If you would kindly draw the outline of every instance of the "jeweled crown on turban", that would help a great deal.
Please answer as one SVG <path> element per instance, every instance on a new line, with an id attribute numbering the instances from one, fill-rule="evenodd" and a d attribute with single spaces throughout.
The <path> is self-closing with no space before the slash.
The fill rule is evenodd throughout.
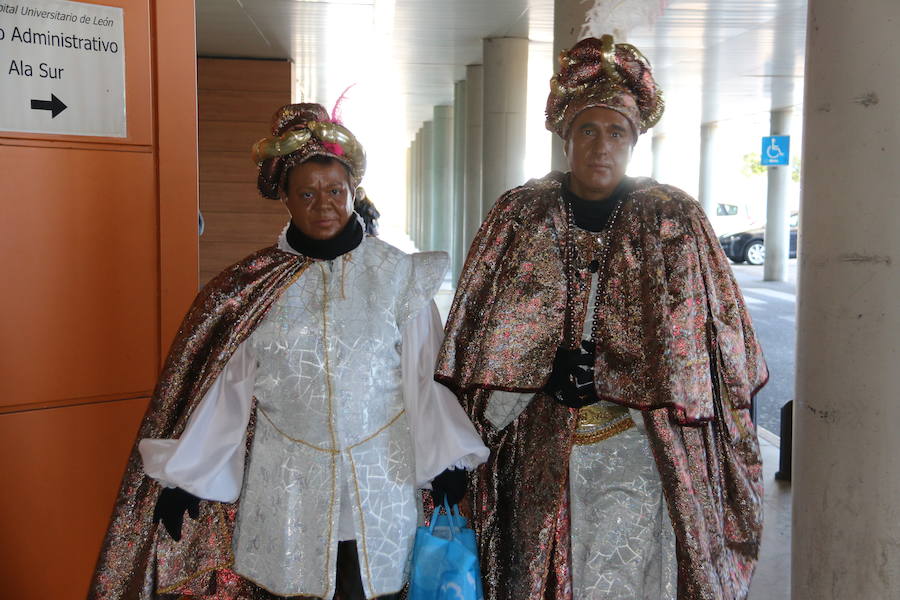
<path id="1" fill-rule="evenodd" d="M 348 168 L 354 189 L 358 186 L 365 174 L 366 160 L 364 149 L 353 134 L 328 112 L 322 105 L 314 103 L 287 104 L 276 111 L 272 118 L 271 137 L 261 139 L 253 146 L 252 155 L 259 169 L 258 188 L 262 196 L 278 200 L 285 186 L 287 175 L 290 169 L 314 156 L 323 156 L 336 159 Z"/>
<path id="2" fill-rule="evenodd" d="M 570 49 L 560 54 L 560 70 L 550 81 L 551 90 L 546 104 L 546 128 L 566 140 L 575 117 L 587 108 L 603 107 L 621 113 L 630 123 L 636 140 L 638 135 L 653 127 L 661 118 L 664 108 L 662 93 L 653 78 L 650 63 L 637 48 L 630 44 L 621 43 L 615 44 L 611 35 L 604 35 L 600 38 L 585 38 Z"/>

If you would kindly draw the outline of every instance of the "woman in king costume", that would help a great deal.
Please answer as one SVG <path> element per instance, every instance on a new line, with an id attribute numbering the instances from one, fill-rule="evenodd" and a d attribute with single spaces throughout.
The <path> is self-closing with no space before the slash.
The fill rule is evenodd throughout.
<path id="1" fill-rule="evenodd" d="M 89 594 L 95 600 L 148 600 L 162 598 L 222 600 L 270 600 L 281 597 L 330 599 L 395 598 L 405 584 L 412 543 L 421 512 L 418 489 L 435 479 L 457 480 L 454 469 L 472 469 L 487 458 L 487 450 L 453 395 L 433 380 L 433 365 L 443 334 L 434 300 L 448 263 L 445 253 L 406 254 L 363 232 L 362 222 L 352 210 L 354 194 L 365 172 L 365 155 L 355 136 L 315 103 L 283 106 L 273 117 L 272 136 L 254 146 L 261 195 L 284 202 L 292 218 L 276 243 L 227 268 L 199 293 L 173 344 L 131 456 Z"/>
<path id="2" fill-rule="evenodd" d="M 761 529 L 762 470 L 756 434 L 748 412 L 752 397 L 767 379 L 767 370 L 739 289 L 700 204 L 675 187 L 624 175 L 634 144 L 663 114 L 663 102 L 648 62 L 635 47 L 604 38 L 583 40 L 562 55 L 547 104 L 547 127 L 564 140 L 570 172 L 555 172 L 504 193 L 491 210 L 473 242 L 462 273 L 437 364 L 436 378 L 454 389 L 491 450 L 490 458 L 470 479 L 471 501 L 487 600 L 746 599 L 759 548 Z"/>

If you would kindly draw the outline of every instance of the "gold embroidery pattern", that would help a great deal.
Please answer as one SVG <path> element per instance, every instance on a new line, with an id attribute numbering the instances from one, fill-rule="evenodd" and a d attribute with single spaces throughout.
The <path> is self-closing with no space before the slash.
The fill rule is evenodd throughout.
<path id="1" fill-rule="evenodd" d="M 629 415 L 595 431 L 588 433 L 576 433 L 574 437 L 574 445 L 591 445 L 610 438 L 629 429 L 634 426 L 634 422 Z"/>
<path id="2" fill-rule="evenodd" d="M 331 501 L 329 506 L 328 523 L 328 540 L 326 545 L 324 581 L 325 590 L 322 595 L 323 599 L 329 597 L 331 592 L 330 587 L 331 578 L 330 571 L 330 553 L 332 544 L 334 507 L 336 495 L 337 443 L 333 420 L 333 392 L 330 367 L 328 345 L 328 302 L 329 298 L 328 289 L 328 282 L 324 265 L 319 262 L 323 283 L 323 353 L 328 405 L 328 424 L 332 442 L 331 453 Z"/>
<path id="3" fill-rule="evenodd" d="M 353 478 L 356 495 L 357 510 L 359 514 L 360 530 L 362 540 L 361 543 L 367 576 L 367 581 L 370 595 L 375 598 L 374 590 L 372 588 L 372 576 L 367 549 L 364 514 L 362 509 L 360 497 L 360 490 L 358 478 L 356 472 L 355 461 L 349 448 L 347 454 L 350 461 L 351 471 Z"/>
<path id="4" fill-rule="evenodd" d="M 578 416 L 578 428 L 604 426 L 616 419 L 629 414 L 628 409 L 622 406 L 605 403 L 596 403 L 580 408 Z"/>
<path id="5" fill-rule="evenodd" d="M 348 447 L 348 451 L 354 449 L 372 440 L 389 428 L 405 414 L 405 409 L 403 409 L 397 414 L 391 420 L 372 434 L 366 437 L 360 441 Z"/>
<path id="6" fill-rule="evenodd" d="M 258 410 L 278 433 L 291 442 L 298 443 L 320 452 L 331 454 L 340 454 L 339 450 L 321 447 L 322 446 L 317 446 L 301 439 L 292 437 L 278 427 L 267 413 L 260 406 Z"/>
<path id="7" fill-rule="evenodd" d="M 351 470 L 356 494 L 355 498 L 359 515 L 360 527 L 360 531 L 362 539 L 361 545 L 368 579 L 368 583 L 370 590 L 370 594 L 375 595 L 374 589 L 371 588 L 373 578 L 369 564 L 369 558 L 367 550 L 364 516 L 360 498 L 360 489 L 356 469 L 355 462 L 352 454 L 352 450 L 375 438 L 389 428 L 401 418 L 405 412 L 403 409 L 385 425 L 375 432 L 353 445 L 347 448 L 347 455 L 350 461 Z"/>
<path id="8" fill-rule="evenodd" d="M 312 444 L 304 440 L 290 436 L 276 425 L 269 415 L 259 406 L 258 410 L 266 419 L 275 430 L 286 439 L 292 442 L 301 444 L 317 451 L 330 454 L 340 454 L 342 450 L 326 448 Z M 354 444 L 347 447 L 348 451 L 354 449 L 372 440 L 389 428 L 406 413 L 404 408 L 383 426 L 373 433 Z"/>
<path id="9" fill-rule="evenodd" d="M 579 409 L 578 426 L 574 438 L 575 445 L 590 445 L 608 439 L 633 427 L 634 423 L 627 408 L 622 406 L 606 403 L 596 403 Z"/>

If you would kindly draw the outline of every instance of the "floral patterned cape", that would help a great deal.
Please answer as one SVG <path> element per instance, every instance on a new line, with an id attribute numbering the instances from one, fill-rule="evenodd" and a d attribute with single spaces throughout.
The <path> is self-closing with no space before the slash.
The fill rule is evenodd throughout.
<path id="1" fill-rule="evenodd" d="M 612 229 L 604 281 L 600 283 L 601 310 L 595 358 L 595 388 L 600 398 L 642 410 L 676 534 L 680 600 L 745 598 L 758 553 L 762 521 L 762 468 L 757 440 L 749 415 L 752 395 L 767 381 L 768 372 L 741 295 L 728 262 L 699 204 L 679 189 L 640 178 L 625 199 Z M 563 253 L 568 223 L 562 197 L 563 174 L 554 173 L 503 194 L 491 210 L 471 246 L 452 307 L 436 369 L 436 379 L 454 389 L 492 451 L 490 461 L 471 479 L 487 599 L 572 598 L 568 548 L 567 460 L 576 423 L 576 412 L 539 393 L 513 424 L 497 432 L 483 416 L 490 390 L 540 391 L 549 376 L 555 351 L 563 341 L 567 300 Z"/>
<path id="2" fill-rule="evenodd" d="M 181 541 L 176 543 L 153 520 L 153 512 L 161 487 L 144 473 L 137 443 L 143 438 L 176 438 L 180 436 L 191 414 L 242 341 L 247 338 L 282 292 L 301 275 L 310 263 L 309 259 L 270 247 L 256 252 L 222 272 L 201 290 L 185 317 L 173 343 L 133 446 L 88 594 L 89 600 L 150 600 L 166 594 L 221 600 L 275 598 L 232 572 L 232 537 L 236 504 L 201 501 L 199 519 L 185 518 Z M 251 420 L 248 438 L 252 436 L 253 424 Z"/>

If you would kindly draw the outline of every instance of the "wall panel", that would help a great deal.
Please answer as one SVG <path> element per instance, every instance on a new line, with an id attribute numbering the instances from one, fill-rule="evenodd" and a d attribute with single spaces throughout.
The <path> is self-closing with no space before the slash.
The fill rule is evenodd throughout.
<path id="1" fill-rule="evenodd" d="M 209 181 L 200 184 L 200 195 L 209 198 L 215 198 L 217 212 L 234 213 L 264 213 L 281 215 L 283 220 L 286 220 L 288 214 L 286 209 L 282 203 L 277 201 L 261 201 L 255 182 L 217 182 Z"/>
<path id="2" fill-rule="evenodd" d="M 0 597 L 21 600 L 75 600 L 84 598 L 128 455 L 163 356 L 197 288 L 197 112 L 194 3 L 177 0 L 92 0 L 85 2 L 124 7 L 125 25 L 127 138 L 31 134 L 0 131 L 0 251 L 5 263 L 4 294 L 0 294 L 0 337 L 5 345 L 0 357 L 0 472 L 3 478 L 0 513 Z"/>
<path id="3" fill-rule="evenodd" d="M 88 586 L 139 422 L 146 409 L 147 398 L 0 415 L 0 456 L 17 458 L 3 462 L 3 492 L 0 496 L 0 578 L 3 587 L 2 597 L 12 600 L 84 600 Z"/>
<path id="4" fill-rule="evenodd" d="M 17 318 L 0 320 L 0 340 L 17 351 L 0 353 L 0 408 L 120 394 L 147 394 L 154 384 L 158 361 L 159 290 L 157 205 L 154 158 L 151 153 L 101 151 L 13 146 L 0 146 L 0 164 L 17 166 L 4 171 L 2 187 L 28 192 L 0 205 L 0 221 L 16 226 L 5 228 L 0 240 L 0 254 L 15 258 L 6 264 L 6 286 L 26 293 L 4 294 L 1 300 L 3 313 Z"/>
<path id="5" fill-rule="evenodd" d="M 200 242 L 200 279 L 203 284 L 225 267 L 260 248 L 271 245 L 289 218 L 280 202 L 261 198 L 256 188 L 257 169 L 250 156 L 252 145 L 270 132 L 270 119 L 276 109 L 291 102 L 291 64 L 287 61 L 200 58 L 198 62 L 200 174 L 200 204 L 205 223 L 205 230 Z"/>
<path id="6" fill-rule="evenodd" d="M 254 122 L 232 121 L 201 121 L 199 131 L 200 151 L 224 151 L 241 153 L 249 160 L 248 151 L 256 141 L 268 135 L 269 129 L 268 118 Z"/>
<path id="7" fill-rule="evenodd" d="M 283 94 L 287 88 L 290 93 L 290 62 L 277 60 L 251 60 L 235 59 L 201 58 L 199 61 L 198 88 L 204 90 L 234 90 L 243 91 L 249 89 L 248 80 L 235 76 L 245 74 L 252 75 L 252 87 L 254 91 L 268 91 Z M 268 121 L 268 116 L 263 120 Z"/>
<path id="8" fill-rule="evenodd" d="M 204 89 L 200 96 L 199 109 L 199 118 L 203 121 L 232 121 L 251 120 L 253 116 L 263 115 L 262 121 L 269 122 L 268 118 L 275 109 L 284 104 L 284 93 L 274 92 L 260 92 L 253 86 L 254 78 L 246 79 L 248 90 L 218 90 Z M 285 81 L 289 93 L 290 78 Z M 267 61 L 251 61 L 255 62 L 269 62 Z"/>

